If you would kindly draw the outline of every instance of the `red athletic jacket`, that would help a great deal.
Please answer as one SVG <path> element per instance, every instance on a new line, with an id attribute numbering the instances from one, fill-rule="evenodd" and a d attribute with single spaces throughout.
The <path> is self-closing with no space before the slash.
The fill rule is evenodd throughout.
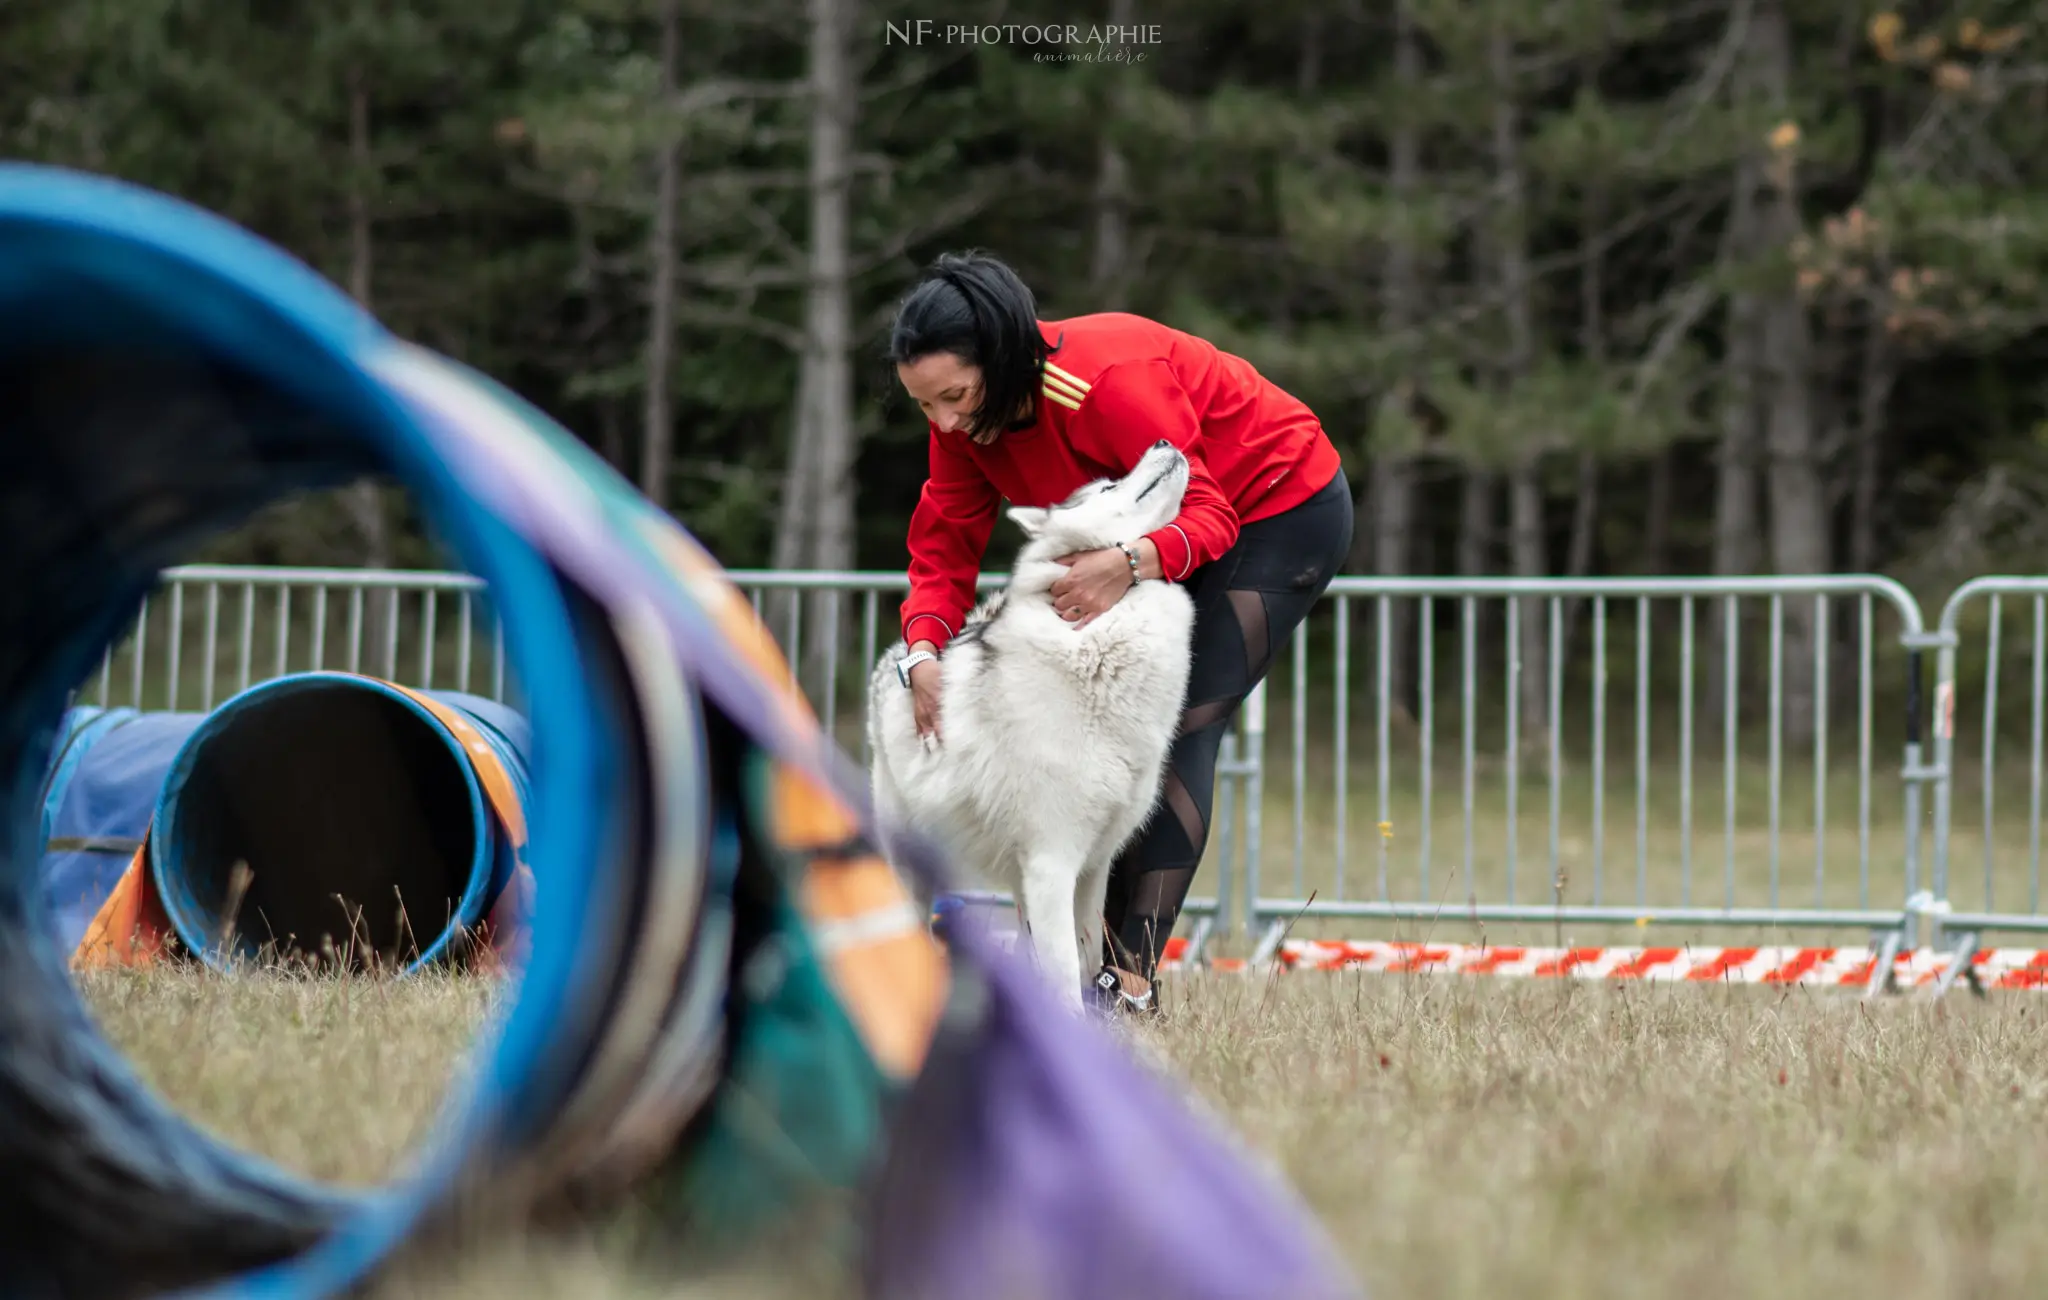
<path id="1" fill-rule="evenodd" d="M 1136 315 L 1104 313 L 1040 323 L 1054 354 L 1046 364 L 1036 425 L 977 446 L 964 431 L 943 433 L 929 423 L 929 472 L 908 533 L 910 593 L 901 610 L 903 636 L 944 647 L 973 608 L 975 580 L 1003 498 L 1015 505 L 1041 507 L 1058 503 L 1089 481 L 1126 474 L 1151 444 L 1165 437 L 1188 454 L 1192 472 L 1180 515 L 1153 535 L 1167 579 L 1178 581 L 1232 547 L 1241 523 L 1267 518 L 1300 503 L 1328 484 L 1340 469 L 1340 456 L 1307 406 L 1259 375 L 1249 363 L 1195 336 Z"/>

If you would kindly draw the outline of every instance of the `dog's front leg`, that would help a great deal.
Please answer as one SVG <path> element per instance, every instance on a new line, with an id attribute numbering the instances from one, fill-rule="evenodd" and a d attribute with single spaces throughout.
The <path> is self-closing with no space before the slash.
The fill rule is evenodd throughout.
<path id="1" fill-rule="evenodd" d="M 1091 862 L 1076 887 L 1081 961 L 1085 969 L 1107 960 L 1104 938 L 1106 894 L 1111 869 L 1108 862 Z"/>
<path id="2" fill-rule="evenodd" d="M 1024 865 L 1021 896 L 1023 916 L 1036 962 L 1062 1001 L 1078 1012 L 1082 1007 L 1082 956 L 1078 946 L 1076 904 L 1076 871 L 1068 854 L 1040 851 L 1028 856 Z"/>

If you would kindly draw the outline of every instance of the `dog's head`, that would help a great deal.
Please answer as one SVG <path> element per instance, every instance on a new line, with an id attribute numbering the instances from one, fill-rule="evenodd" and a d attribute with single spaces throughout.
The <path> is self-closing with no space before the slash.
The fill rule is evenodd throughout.
<path id="1" fill-rule="evenodd" d="M 1055 556 L 1133 541 L 1168 524 L 1178 516 L 1191 471 L 1186 456 L 1170 442 L 1162 439 L 1154 444 L 1122 479 L 1102 479 L 1083 486 L 1062 502 L 1050 507 L 1016 507 L 1007 512 L 1029 537 L 1026 550 L 1033 556 Z"/>

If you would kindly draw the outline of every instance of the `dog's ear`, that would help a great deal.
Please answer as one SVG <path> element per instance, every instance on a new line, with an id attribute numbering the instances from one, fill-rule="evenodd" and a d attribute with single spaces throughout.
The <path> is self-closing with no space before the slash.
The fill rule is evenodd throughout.
<path id="1" fill-rule="evenodd" d="M 1027 536 L 1035 538 L 1043 531 L 1050 513 L 1047 509 L 1034 507 L 1013 507 L 1008 512 L 1008 517 L 1019 525 Z"/>

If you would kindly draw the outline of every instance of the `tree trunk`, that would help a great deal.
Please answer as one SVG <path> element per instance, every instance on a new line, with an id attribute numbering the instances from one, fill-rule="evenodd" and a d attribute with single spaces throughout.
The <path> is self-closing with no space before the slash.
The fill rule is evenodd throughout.
<path id="1" fill-rule="evenodd" d="M 1549 734 L 1549 618 L 1560 605 L 1532 597 L 1519 600 L 1519 677 L 1523 743 L 1535 749 L 1545 744 Z M 1510 546 L 1515 577 L 1534 580 L 1547 575 L 1548 565 L 1545 531 L 1544 495 L 1538 465 L 1528 458 L 1515 464 L 1510 473 Z"/>
<path id="2" fill-rule="evenodd" d="M 1670 518 L 1672 508 L 1675 468 L 1675 448 L 1667 446 L 1658 449 L 1649 465 L 1646 516 L 1643 529 L 1644 543 L 1642 554 L 1641 571 L 1651 575 L 1667 575 L 1672 569 Z"/>
<path id="3" fill-rule="evenodd" d="M 1366 507 L 1371 527 L 1358 529 L 1351 563 L 1361 568 L 1360 543 L 1370 543 L 1372 571 L 1381 576 L 1402 576 L 1409 573 L 1417 479 L 1414 461 L 1402 451 L 1381 451 L 1372 457 Z M 1386 332 L 1397 338 L 1409 338 L 1421 322 L 1421 282 L 1419 250 L 1405 234 L 1396 236 L 1389 247 L 1384 318 Z M 1420 136 L 1414 124 L 1404 120 L 1393 125 L 1390 148 L 1390 189 L 1395 207 L 1402 208 L 1415 202 L 1420 182 Z M 1390 703 L 1405 714 L 1409 702 L 1411 605 L 1397 598 L 1388 602 Z M 1394 0 L 1396 81 L 1406 90 L 1418 90 L 1422 73 L 1421 51 L 1413 19 L 1412 0 Z M 1394 401 L 1405 401 L 1411 385 L 1396 384 Z"/>
<path id="4" fill-rule="evenodd" d="M 1090 281 L 1096 311 L 1114 311 L 1127 309 L 1132 277 L 1129 225 L 1130 184 L 1128 163 L 1109 126 L 1127 116 L 1129 77 L 1116 77 L 1107 88 L 1108 109 L 1098 141 L 1098 173 L 1093 197 L 1094 239 Z M 1135 0 L 1111 0 L 1109 22 L 1120 29 L 1136 25 Z"/>
<path id="5" fill-rule="evenodd" d="M 1457 569 L 1462 576 L 1482 577 L 1492 571 L 1491 557 L 1496 524 L 1497 475 L 1490 470 L 1474 467 L 1466 470 L 1463 478 L 1457 552 Z M 1490 601 L 1475 602 L 1473 616 L 1473 634 L 1476 645 L 1484 646 Z"/>
<path id="6" fill-rule="evenodd" d="M 1464 473 L 1457 555 L 1458 572 L 1465 576 L 1482 576 L 1491 571 L 1490 559 L 1495 528 L 1496 474 L 1483 468 L 1471 468 Z"/>
<path id="7" fill-rule="evenodd" d="M 1849 568 L 1856 573 L 1870 573 L 1876 564 L 1876 518 L 1887 404 L 1895 374 L 1891 352 L 1884 325 L 1884 309 L 1879 305 L 1872 310 L 1864 344 L 1858 387 L 1849 545 Z"/>
<path id="8" fill-rule="evenodd" d="M 1590 183 L 1585 203 L 1585 228 L 1595 242 L 1586 251 L 1580 279 L 1581 341 L 1588 364 L 1603 369 L 1607 359 L 1604 307 L 1604 252 L 1597 242 L 1604 221 L 1605 196 L 1597 182 Z M 1573 508 L 1567 546 L 1566 573 L 1574 579 L 1590 574 L 1597 534 L 1600 466 L 1595 449 L 1583 446 L 1577 453 Z M 1584 600 L 1567 600 L 1563 652 L 1569 662 Z"/>
<path id="9" fill-rule="evenodd" d="M 1781 574 L 1819 574 L 1829 568 L 1830 520 L 1817 452 L 1812 406 L 1813 342 L 1807 310 L 1788 279 L 1765 295 L 1760 305 L 1771 548 L 1774 569 Z M 1811 599 L 1795 599 L 1784 602 L 1782 701 L 1786 743 L 1810 741 L 1815 721 L 1815 607 Z M 1753 70 L 1759 90 L 1773 108 L 1784 112 L 1790 98 L 1791 56 L 1788 26 L 1780 0 L 1767 0 L 1758 9 L 1751 29 Z M 1788 160 L 1782 168 L 1768 169 L 1759 209 L 1759 234 L 1767 250 L 1782 251 L 1799 232 L 1793 165 Z"/>
<path id="10" fill-rule="evenodd" d="M 1759 306 L 1755 293 L 1739 287 L 1728 297 L 1720 401 L 1720 437 L 1716 459 L 1716 499 L 1713 535 L 1713 568 L 1716 575 L 1730 576 L 1754 573 L 1761 559 L 1759 483 L 1760 436 L 1758 371 L 1760 363 Z M 1756 190 L 1760 182 L 1761 162 L 1754 147 L 1745 151 L 1736 164 L 1725 256 L 1735 265 L 1748 264 L 1757 254 Z M 1708 716 L 1721 719 L 1728 690 L 1725 671 L 1728 640 L 1741 635 L 1741 627 L 1729 625 L 1728 602 L 1716 599 L 1709 603 L 1709 648 L 1702 674 Z"/>
<path id="11" fill-rule="evenodd" d="M 1323 63 L 1323 49 L 1326 42 L 1324 14 L 1318 12 L 1311 12 L 1303 16 L 1303 29 L 1297 64 L 1297 92 L 1305 97 L 1314 93 L 1320 88 Z"/>
<path id="12" fill-rule="evenodd" d="M 1499 386 L 1509 391 L 1528 374 L 1534 354 L 1534 314 L 1525 240 L 1524 182 L 1519 145 L 1520 124 L 1514 79 L 1512 41 L 1504 24 L 1496 20 L 1489 39 L 1489 63 L 1495 91 L 1492 142 L 1500 206 L 1494 236 L 1496 268 L 1506 323 L 1506 350 L 1499 367 Z M 1515 575 L 1526 578 L 1543 577 L 1549 566 L 1545 543 L 1544 496 L 1541 479 L 1543 452 L 1539 448 L 1519 455 L 1510 470 L 1510 548 Z M 1522 731 L 1531 744 L 1548 736 L 1548 651 L 1543 602 L 1521 597 L 1519 615 Z"/>
<path id="13" fill-rule="evenodd" d="M 348 280 L 351 296 L 366 310 L 373 309 L 374 250 L 370 190 L 375 165 L 370 131 L 370 96 L 367 78 L 361 66 L 351 66 L 347 72 L 350 173 L 347 194 L 350 241 Z M 387 569 L 393 562 L 385 499 L 378 476 L 367 476 L 354 482 L 342 494 L 345 508 L 361 540 L 362 565 L 371 569 Z M 361 666 L 367 672 L 391 675 L 396 665 L 384 662 L 383 649 L 398 615 L 394 590 L 381 599 L 365 598 Z"/>
<path id="14" fill-rule="evenodd" d="M 1414 506 L 1416 498 L 1416 470 L 1413 461 L 1399 456 L 1374 457 L 1367 491 L 1370 528 L 1356 530 L 1370 540 L 1372 571 L 1382 577 L 1408 576 L 1412 571 L 1411 552 L 1414 530 Z M 1386 602 L 1387 670 L 1390 716 L 1406 719 L 1413 716 L 1410 688 L 1412 663 L 1416 652 L 1409 635 L 1414 625 L 1412 601 L 1394 596 Z M 1376 638 L 1373 665 L 1373 691 L 1378 691 L 1378 651 Z"/>
<path id="15" fill-rule="evenodd" d="M 808 284 L 805 302 L 804 351 L 800 361 L 799 449 L 810 487 L 799 500 L 809 519 L 800 563 L 811 569 L 833 571 L 852 569 L 855 558 L 856 468 L 859 432 L 854 405 L 850 192 L 858 92 L 851 47 L 857 0 L 810 0 L 810 113 Z M 845 599 L 837 593 L 815 593 L 805 620 L 805 680 L 814 690 L 821 687 L 829 650 L 843 625 Z"/>
<path id="16" fill-rule="evenodd" d="M 677 281 L 677 213 L 681 151 L 681 141 L 665 134 L 658 153 L 654 210 L 649 229 L 648 331 L 645 355 L 643 426 L 639 478 L 642 492 L 661 508 L 668 508 L 674 423 L 671 386 Z M 679 129 L 670 117 L 677 94 L 680 38 L 680 0 L 661 0 L 660 102 L 667 131 Z"/>

